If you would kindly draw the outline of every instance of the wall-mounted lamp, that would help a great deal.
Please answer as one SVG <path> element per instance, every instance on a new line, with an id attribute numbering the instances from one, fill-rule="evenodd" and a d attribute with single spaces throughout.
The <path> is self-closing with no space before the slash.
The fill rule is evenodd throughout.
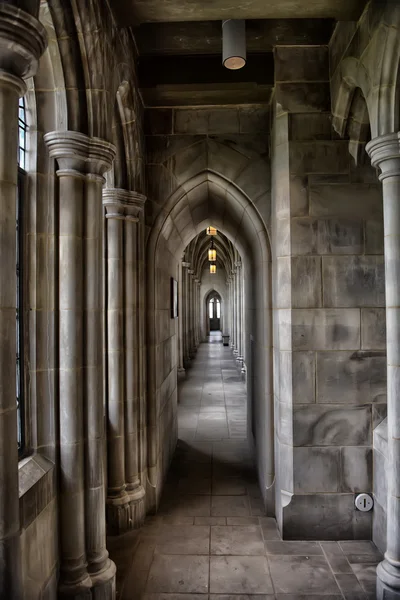
<path id="1" fill-rule="evenodd" d="M 210 264 L 210 272 L 211 274 L 215 274 L 216 272 L 216 264 Z"/>
<path id="2" fill-rule="evenodd" d="M 208 251 L 208 260 L 211 262 L 215 262 L 217 258 L 217 253 L 215 248 L 214 247 L 213 241 L 212 239 L 210 248 Z"/>
<path id="3" fill-rule="evenodd" d="M 208 227 L 206 230 L 207 235 L 217 235 L 217 229 L 213 227 Z"/>
<path id="4" fill-rule="evenodd" d="M 223 65 L 230 70 L 236 70 L 245 66 L 246 62 L 246 29 L 245 20 L 239 20 L 230 19 L 222 21 L 223 62 Z"/>

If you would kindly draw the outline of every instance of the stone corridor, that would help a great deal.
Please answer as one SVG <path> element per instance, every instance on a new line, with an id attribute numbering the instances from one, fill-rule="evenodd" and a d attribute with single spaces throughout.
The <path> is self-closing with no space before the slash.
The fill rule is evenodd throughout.
<path id="1" fill-rule="evenodd" d="M 318 542 L 282 541 L 274 519 L 264 516 L 251 453 L 246 441 L 246 402 L 245 387 L 240 377 L 230 348 L 223 347 L 219 335 L 215 332 L 206 343 L 201 344 L 184 381 L 180 386 L 178 411 L 179 439 L 164 491 L 160 509 L 156 516 L 148 517 L 142 529 L 110 540 L 110 553 L 117 566 L 117 597 L 121 600 L 282 600 L 375 600 L 375 568 L 382 557 L 371 541 Z"/>

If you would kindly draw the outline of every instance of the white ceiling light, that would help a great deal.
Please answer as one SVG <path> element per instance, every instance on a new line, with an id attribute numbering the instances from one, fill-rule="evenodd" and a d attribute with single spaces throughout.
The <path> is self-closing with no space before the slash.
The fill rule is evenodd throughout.
<path id="1" fill-rule="evenodd" d="M 222 21 L 223 60 L 223 65 L 230 70 L 236 70 L 242 68 L 246 63 L 246 31 L 245 20 L 237 20 L 230 19 Z"/>

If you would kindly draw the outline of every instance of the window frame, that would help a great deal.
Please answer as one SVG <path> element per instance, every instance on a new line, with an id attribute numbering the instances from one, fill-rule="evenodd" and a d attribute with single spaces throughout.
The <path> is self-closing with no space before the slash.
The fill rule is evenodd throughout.
<path id="1" fill-rule="evenodd" d="M 19 459 L 24 458 L 31 453 L 31 444 L 29 423 L 30 419 L 29 402 L 27 402 L 27 375 L 25 365 L 25 360 L 27 353 L 26 297 L 25 292 L 28 288 L 26 280 L 26 271 L 24 267 L 26 259 L 26 227 L 25 210 L 28 186 L 27 159 L 28 134 L 29 128 L 27 120 L 27 111 L 25 98 L 19 98 L 18 118 L 18 163 L 16 209 L 16 332 L 16 392 L 17 414 L 17 442 Z M 21 145 L 21 131 L 24 132 Z"/>

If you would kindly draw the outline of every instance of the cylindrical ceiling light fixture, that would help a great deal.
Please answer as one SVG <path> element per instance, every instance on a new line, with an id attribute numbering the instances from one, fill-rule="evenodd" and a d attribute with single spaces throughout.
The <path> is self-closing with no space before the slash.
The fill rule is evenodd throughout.
<path id="1" fill-rule="evenodd" d="M 208 260 L 211 262 L 215 262 L 217 257 L 217 253 L 215 248 L 214 247 L 213 241 L 212 239 L 210 248 L 208 251 Z"/>
<path id="2" fill-rule="evenodd" d="M 236 70 L 242 68 L 246 63 L 246 29 L 245 20 L 239 20 L 230 19 L 222 21 L 223 62 L 223 65 L 230 70 Z"/>
<path id="3" fill-rule="evenodd" d="M 217 235 L 217 229 L 213 227 L 209 226 L 211 227 L 208 227 L 206 231 L 207 235 Z"/>
<path id="4" fill-rule="evenodd" d="M 216 272 L 216 264 L 210 264 L 210 272 L 211 274 L 215 274 Z"/>

